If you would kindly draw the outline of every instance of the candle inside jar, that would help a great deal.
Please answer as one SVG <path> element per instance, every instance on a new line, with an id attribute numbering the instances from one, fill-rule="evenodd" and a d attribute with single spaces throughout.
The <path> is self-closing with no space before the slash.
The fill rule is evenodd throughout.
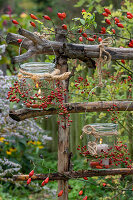
<path id="1" fill-rule="evenodd" d="M 41 89 L 38 90 L 38 96 L 39 94 L 38 98 L 42 98 L 41 93 Z"/>
<path id="2" fill-rule="evenodd" d="M 106 144 L 102 144 L 102 139 L 100 139 L 100 144 L 97 145 L 97 154 L 102 154 L 104 152 L 108 152 L 109 146 Z M 109 165 L 109 158 L 103 158 L 102 160 L 102 164 L 105 165 Z"/>

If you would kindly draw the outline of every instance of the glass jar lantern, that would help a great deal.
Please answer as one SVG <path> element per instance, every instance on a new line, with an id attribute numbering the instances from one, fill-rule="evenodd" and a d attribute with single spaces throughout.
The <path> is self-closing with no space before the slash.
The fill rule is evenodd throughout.
<path id="1" fill-rule="evenodd" d="M 46 109 L 48 106 L 48 108 L 55 103 L 54 100 L 54 96 L 52 96 L 52 93 L 51 93 L 55 86 L 54 81 L 52 81 L 47 77 L 51 74 L 52 74 L 55 69 L 55 65 L 54 63 L 34 62 L 29 62 L 31 63 L 27 63 L 20 65 L 20 72 L 18 76 L 19 80 L 20 88 L 20 101 L 27 107 L 25 108 L 36 109 Z"/>
<path id="2" fill-rule="evenodd" d="M 112 123 L 95 123 L 97 124 L 92 124 L 84 126 L 82 130 L 83 130 L 83 135 L 84 133 L 88 135 L 88 139 L 87 137 L 88 143 L 87 148 L 86 155 L 89 161 L 90 167 L 99 169 L 106 168 L 110 168 L 112 164 L 110 159 L 109 156 L 110 151 L 113 147 L 115 145 L 116 139 L 117 133 L 118 135 L 117 129 L 117 125 Z"/>

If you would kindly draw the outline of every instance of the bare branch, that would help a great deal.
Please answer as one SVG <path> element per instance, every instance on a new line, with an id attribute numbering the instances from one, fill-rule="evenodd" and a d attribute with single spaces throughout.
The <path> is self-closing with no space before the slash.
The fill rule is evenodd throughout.
<path id="1" fill-rule="evenodd" d="M 133 111 L 133 101 L 100 101 L 102 102 L 98 102 L 80 103 L 70 103 L 64 104 L 66 107 L 69 113 L 75 113 L 90 112 L 94 112 L 107 111 L 107 109 L 111 109 L 115 103 L 118 112 L 119 111 Z M 54 108 L 50 108 L 50 109 L 43 111 L 45 110 L 39 110 L 21 109 L 15 111 L 13 110 L 10 111 L 9 116 L 13 119 L 17 121 L 21 121 L 26 119 L 35 117 L 39 116 L 50 115 L 57 114 L 58 112 L 59 111 Z"/>
<path id="2" fill-rule="evenodd" d="M 12 44 L 17 46 L 21 45 L 16 41 L 19 39 L 24 39 L 25 38 L 25 39 L 22 44 L 22 47 L 28 50 L 29 48 L 33 43 L 32 41 L 22 36 L 17 34 L 12 33 L 8 33 L 7 38 L 6 36 L 6 40 L 7 44 Z"/>
<path id="3" fill-rule="evenodd" d="M 129 169 L 130 168 L 120 168 L 116 169 L 112 169 L 92 170 L 87 170 L 73 171 L 61 173 L 57 172 L 58 173 L 41 174 L 36 174 L 32 176 L 32 180 L 43 180 L 48 177 L 49 177 L 50 180 L 63 180 L 74 179 L 86 177 L 102 176 L 113 175 L 129 175 L 133 174 L 133 168 Z M 28 180 L 29 176 L 30 175 L 14 175 L 13 177 L 14 181 L 24 181 Z"/>
<path id="4" fill-rule="evenodd" d="M 79 59 L 86 63 L 91 67 L 94 67 L 94 63 L 92 62 L 90 62 L 90 58 L 98 58 L 99 56 L 99 45 L 92 45 L 76 44 L 66 43 L 54 41 L 44 40 L 46 39 L 41 39 L 40 37 L 33 33 L 29 31 L 23 29 L 19 29 L 19 33 L 26 37 L 27 38 L 35 44 L 33 45 L 36 50 L 36 54 L 44 54 L 55 55 L 53 54 L 59 55 L 59 54 L 68 58 L 73 59 Z M 105 50 L 110 53 L 112 60 L 119 60 L 123 59 L 128 60 L 133 60 L 133 48 L 119 48 L 109 47 L 105 47 Z M 15 44 L 16 46 L 16 40 L 13 38 L 16 38 L 17 36 L 16 34 L 8 34 L 6 40 L 11 44 Z M 27 49 L 28 48 L 25 42 L 24 43 L 23 47 Z M 16 59 L 17 62 L 20 59 Z M 18 35 L 19 39 L 20 35 Z M 54 52 L 53 50 L 54 48 Z"/>
<path id="5" fill-rule="evenodd" d="M 22 62 L 33 56 L 36 52 L 29 49 L 27 52 L 21 55 L 13 57 L 12 60 L 13 65 L 15 63 Z"/>
<path id="6" fill-rule="evenodd" d="M 19 28 L 19 31 L 18 31 L 20 35 L 22 35 L 32 41 L 33 43 L 42 44 L 42 39 L 40 37 L 33 33 L 27 30 Z"/>

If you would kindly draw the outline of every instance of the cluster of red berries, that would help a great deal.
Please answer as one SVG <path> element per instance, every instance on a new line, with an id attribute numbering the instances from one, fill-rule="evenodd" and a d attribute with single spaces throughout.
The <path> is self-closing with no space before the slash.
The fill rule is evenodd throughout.
<path id="1" fill-rule="evenodd" d="M 118 26 L 116 27 L 123 28 L 124 28 L 124 26 L 121 22 L 120 24 L 120 19 L 119 21 L 118 17 L 115 17 L 111 19 L 112 21 L 113 19 L 114 23 Z M 105 17 L 109 17 L 107 16 L 111 15 L 111 11 L 109 9 L 105 8 L 104 7 L 105 12 L 101 14 Z M 133 14 L 129 12 L 127 12 L 127 17 L 128 19 L 132 19 L 133 18 Z M 101 28 L 101 32 L 99 33 L 104 34 L 106 33 L 106 29 L 107 28 L 103 27 Z M 128 44 L 129 47 L 133 48 L 133 39 L 131 39 Z M 109 25 L 111 25 L 111 22 L 110 19 L 105 19 L 105 22 Z M 110 30 L 114 33 L 112 34 L 116 34 L 116 32 L 114 28 L 113 28 Z M 122 63 L 125 64 L 124 60 L 122 60 Z"/>
<path id="2" fill-rule="evenodd" d="M 93 168 L 101 169 L 105 168 L 109 168 L 113 166 L 117 166 L 120 165 L 124 166 L 128 168 L 129 168 L 133 167 L 131 165 L 132 161 L 131 160 L 129 157 L 130 153 L 128 152 L 127 145 L 123 144 L 122 145 L 122 141 L 117 141 L 117 145 L 114 145 L 114 147 L 111 147 L 107 150 L 109 151 L 103 151 L 99 154 L 101 155 L 91 155 L 89 151 L 88 151 L 86 146 L 80 147 L 80 144 L 77 149 L 78 150 L 79 150 L 81 155 L 89 159 L 88 160 L 88 161 L 91 160 L 90 165 Z M 106 159 L 109 158 L 109 165 L 103 165 L 102 163 L 102 159 Z M 91 161 L 94 160 L 96 161 Z"/>
<path id="3" fill-rule="evenodd" d="M 62 88 L 59 81 L 56 82 L 56 86 L 54 89 L 54 87 L 48 90 L 47 92 L 47 87 L 44 91 L 47 93 L 44 95 L 40 95 L 36 93 L 32 93 L 32 90 L 34 90 L 34 88 L 30 87 L 27 87 L 27 84 L 25 79 L 24 79 L 20 81 L 22 82 L 21 83 L 17 81 L 14 83 L 14 87 L 10 87 L 10 92 L 9 90 L 7 99 L 10 99 L 10 102 L 15 102 L 19 103 L 20 101 L 28 108 L 38 109 L 42 109 L 45 110 L 50 108 L 51 107 L 56 107 L 58 110 L 59 118 L 61 118 L 60 121 L 57 121 L 58 123 L 63 122 L 67 120 L 68 123 L 67 126 L 70 126 L 70 123 L 72 123 L 72 120 L 68 119 L 70 118 L 70 114 L 68 113 L 67 109 L 63 104 L 64 97 L 66 96 L 66 89 L 62 89 Z M 38 87 L 42 88 L 39 82 L 37 88 L 35 88 L 36 90 L 40 89 Z M 67 127 L 63 126 L 61 127 L 64 129 Z M 32 96 L 30 95 L 33 94 Z M 27 89 L 24 89 L 25 88 Z"/>
<path id="4" fill-rule="evenodd" d="M 84 80 L 84 78 L 80 76 L 80 77 L 77 78 L 77 80 L 75 80 L 75 84 L 73 85 L 77 88 L 75 89 L 81 90 L 81 94 L 87 93 L 88 94 L 89 94 L 88 87 L 90 85 L 87 79 Z"/>
<path id="5" fill-rule="evenodd" d="M 29 185 L 31 183 L 32 177 L 34 174 L 34 170 L 33 170 L 29 173 L 29 177 L 27 181 L 27 185 Z M 42 187 L 48 183 L 49 181 L 49 177 L 47 177 L 41 184 Z M 58 197 L 62 196 L 63 192 L 63 190 L 62 190 L 58 193 Z"/>
<path id="6" fill-rule="evenodd" d="M 79 40 L 81 42 L 83 42 L 83 38 L 84 38 L 88 41 L 92 42 L 96 40 L 97 38 L 98 39 L 99 43 L 100 41 L 101 43 L 102 39 L 101 37 L 96 38 L 98 37 L 97 36 L 95 33 L 92 37 L 88 37 L 87 33 L 83 32 L 83 29 L 79 29 L 78 32 L 79 33 L 81 33 L 81 37 L 80 35 Z"/>
<path id="7" fill-rule="evenodd" d="M 115 17 L 114 20 L 116 25 L 121 28 L 124 28 L 123 23 L 122 25 L 117 17 Z M 104 16 L 107 17 L 110 15 L 111 15 L 111 11 L 109 9 L 105 8 L 104 9 L 105 12 L 101 14 Z M 109 26 L 111 23 L 112 22 L 108 19 L 105 19 L 105 21 Z M 113 30 L 112 31 L 115 35 L 115 30 Z"/>
<path id="8" fill-rule="evenodd" d="M 128 44 L 129 47 L 133 48 L 133 40 L 132 38 Z"/>
<path id="9" fill-rule="evenodd" d="M 117 122 L 118 119 L 117 114 L 119 114 L 119 112 L 117 107 L 114 103 L 113 106 L 113 107 L 109 109 L 106 110 L 111 114 L 109 115 L 113 117 L 111 119 L 114 123 L 118 123 Z"/>
<path id="10" fill-rule="evenodd" d="M 132 19 L 133 18 L 133 14 L 129 12 L 125 13 L 127 14 L 127 18 L 130 19 Z"/>
<path id="11" fill-rule="evenodd" d="M 57 13 L 57 16 L 60 17 L 58 18 L 62 20 L 66 18 L 66 13 L 64 12 L 62 13 Z M 52 21 L 52 19 L 47 15 L 45 15 L 42 17 L 46 20 Z M 30 14 L 30 17 L 35 20 L 39 20 L 38 19 L 34 14 Z M 13 19 L 12 22 L 13 24 L 18 25 L 19 25 L 19 22 Z M 31 26 L 36 27 L 36 26 L 35 22 L 31 21 L 30 22 Z M 62 26 L 63 29 L 67 30 L 67 26 L 68 25 L 64 24 Z M 18 41 L 19 43 L 21 42 L 19 41 Z"/>

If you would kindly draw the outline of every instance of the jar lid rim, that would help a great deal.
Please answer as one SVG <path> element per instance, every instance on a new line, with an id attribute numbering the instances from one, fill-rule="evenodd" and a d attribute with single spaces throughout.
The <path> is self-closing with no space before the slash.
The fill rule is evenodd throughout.
<path id="1" fill-rule="evenodd" d="M 114 127 L 112 128 L 117 128 L 118 126 L 118 124 L 112 123 L 94 123 L 92 124 L 88 124 L 91 126 L 95 128 L 100 128 L 98 127 L 107 128 L 108 127 L 109 128 Z"/>
<path id="2" fill-rule="evenodd" d="M 19 66 L 21 67 L 26 66 L 34 64 L 37 65 L 37 64 L 42 65 L 55 65 L 55 63 L 45 62 L 27 62 L 29 63 L 24 63 Z"/>
<path id="3" fill-rule="evenodd" d="M 50 73 L 55 69 L 55 65 L 54 63 L 42 62 L 27 62 L 29 63 L 25 63 L 20 65 L 20 69 L 26 72 L 29 72 L 37 75 L 38 74 L 46 73 Z"/>

